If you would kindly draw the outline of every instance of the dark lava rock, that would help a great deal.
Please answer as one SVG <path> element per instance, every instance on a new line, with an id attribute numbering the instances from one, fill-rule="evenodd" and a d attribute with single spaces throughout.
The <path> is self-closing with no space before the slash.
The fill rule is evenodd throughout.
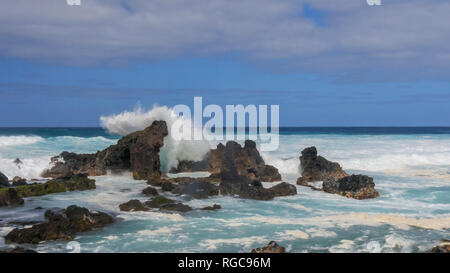
<path id="1" fill-rule="evenodd" d="M 119 209 L 122 211 L 147 211 L 148 209 L 143 203 L 138 200 L 131 200 L 127 202 L 119 205 Z"/>
<path id="2" fill-rule="evenodd" d="M 161 190 L 164 191 L 172 191 L 175 187 L 175 185 L 171 182 L 163 182 L 161 185 Z"/>
<path id="3" fill-rule="evenodd" d="M 313 182 L 329 180 L 336 180 L 348 176 L 348 174 L 344 171 L 342 169 L 338 163 L 329 161 L 322 157 L 317 155 L 317 149 L 314 147 L 310 147 L 305 149 L 301 152 L 300 161 L 301 171 L 302 169 L 301 177 L 297 179 L 297 184 L 305 186 L 308 186 L 308 182 Z"/>
<path id="4" fill-rule="evenodd" d="M 212 210 L 216 210 L 221 209 L 221 206 L 217 204 L 212 205 L 214 206 L 208 206 L 201 209 L 204 210 L 210 210 L 208 211 Z"/>
<path id="5" fill-rule="evenodd" d="M 274 192 L 269 189 L 264 188 L 260 182 L 255 180 L 256 181 L 224 181 L 220 183 L 219 188 L 221 194 L 226 195 L 237 195 L 241 198 L 247 199 L 262 200 L 272 200 L 275 196 Z"/>
<path id="6" fill-rule="evenodd" d="M 274 194 L 276 196 L 285 196 L 296 195 L 297 193 L 296 186 L 285 182 L 283 182 L 279 184 L 270 188 L 269 190 L 271 190 Z"/>
<path id="7" fill-rule="evenodd" d="M 160 208 L 160 210 L 174 211 L 183 212 L 187 212 L 192 210 L 192 208 L 190 206 L 182 204 L 183 203 L 171 203 L 163 205 Z"/>
<path id="8" fill-rule="evenodd" d="M 94 154 L 79 154 L 64 152 L 57 156 L 52 158 L 53 167 L 42 174 L 45 177 L 51 177 L 56 178 L 65 177 L 69 177 L 75 174 L 87 174 L 91 176 L 104 175 L 107 170 L 115 171 L 128 170 L 132 171 L 134 179 L 148 179 L 154 176 L 160 176 L 160 164 L 159 153 L 160 149 L 163 145 L 163 138 L 168 135 L 167 126 L 164 121 L 154 121 L 152 125 L 143 130 L 132 133 L 120 139 L 118 143 Z"/>
<path id="9" fill-rule="evenodd" d="M 18 176 L 15 176 L 12 180 L 12 186 L 20 186 L 27 185 L 27 180 Z"/>
<path id="10" fill-rule="evenodd" d="M 151 208 L 159 208 L 164 205 L 169 204 L 175 203 L 174 202 L 174 201 L 170 199 L 163 196 L 157 196 L 155 197 L 154 197 L 150 200 L 146 202 L 145 201 L 145 205 Z"/>
<path id="11" fill-rule="evenodd" d="M 214 196 L 219 194 L 219 187 L 215 185 L 212 183 L 205 181 L 196 181 L 194 182 L 181 184 L 172 190 L 172 193 L 177 194 L 187 195 L 197 199 L 203 199 L 207 198 L 211 196 Z"/>
<path id="12" fill-rule="evenodd" d="M 155 196 L 159 195 L 156 189 L 152 187 L 146 187 L 146 188 L 142 190 L 142 193 L 147 196 Z"/>
<path id="13" fill-rule="evenodd" d="M 24 204 L 24 199 L 20 197 L 16 189 L 12 188 L 1 188 L 0 191 L 0 207 L 5 206 L 19 206 Z"/>
<path id="14" fill-rule="evenodd" d="M 365 175 L 352 175 L 340 179 L 336 181 L 334 180 L 328 180 L 323 182 L 323 190 L 329 193 L 338 194 L 349 198 L 360 199 L 376 198 L 380 195 L 375 189 L 375 184 L 372 178 Z"/>
<path id="15" fill-rule="evenodd" d="M 77 232 L 84 232 L 103 227 L 114 222 L 114 218 L 104 212 L 89 211 L 88 209 L 72 205 L 65 209 L 58 211 L 47 210 L 44 215 L 48 220 L 47 222 L 35 225 L 29 228 L 20 229 L 16 228 L 6 235 L 5 240 L 6 244 L 18 244 L 31 243 L 36 244 L 43 241 L 58 240 L 72 240 Z"/>
<path id="16" fill-rule="evenodd" d="M 20 247 L 16 247 L 11 249 L 6 249 L 0 250 L 1 255 L 2 254 L 9 253 L 22 253 L 26 254 L 37 253 L 39 253 L 33 250 L 27 249 Z"/>
<path id="17" fill-rule="evenodd" d="M 1 172 L 0 173 L 0 186 L 7 187 L 11 186 L 10 185 L 8 178 L 8 177 Z"/>
<path id="18" fill-rule="evenodd" d="M 284 253 L 286 252 L 284 247 L 278 245 L 275 241 L 270 241 L 269 244 L 261 248 L 257 248 L 252 250 L 251 253 Z"/>

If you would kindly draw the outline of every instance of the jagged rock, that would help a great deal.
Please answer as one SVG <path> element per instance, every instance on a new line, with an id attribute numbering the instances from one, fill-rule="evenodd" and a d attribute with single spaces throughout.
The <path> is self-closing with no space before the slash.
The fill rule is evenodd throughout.
<path id="1" fill-rule="evenodd" d="M 27 185 L 27 180 L 18 176 L 15 176 L 12 180 L 12 186 L 20 186 Z"/>
<path id="2" fill-rule="evenodd" d="M 323 182 L 323 190 L 329 193 L 338 194 L 349 198 L 360 199 L 376 198 L 380 194 L 374 189 L 375 185 L 372 178 L 365 175 L 352 175 L 336 180 L 327 180 Z"/>
<path id="3" fill-rule="evenodd" d="M 434 247 L 429 251 L 432 253 L 450 253 L 450 240 L 442 240 L 442 243 L 439 245 Z"/>
<path id="4" fill-rule="evenodd" d="M 157 196 L 158 194 L 157 190 L 155 188 L 151 187 L 146 187 L 148 188 L 143 189 L 142 193 L 147 196 Z"/>
<path id="5" fill-rule="evenodd" d="M 171 182 L 167 182 L 169 181 L 162 183 L 161 186 L 161 190 L 164 191 L 172 191 L 175 187 L 175 185 Z"/>
<path id="6" fill-rule="evenodd" d="M 146 202 L 145 201 L 145 205 L 151 208 L 159 208 L 163 206 L 164 205 L 170 204 L 174 203 L 174 201 L 170 199 L 163 196 L 157 196 L 155 197 L 154 197 L 150 200 Z"/>
<path id="7" fill-rule="evenodd" d="M 185 212 L 191 211 L 192 209 L 190 206 L 182 204 L 183 203 L 167 203 L 169 204 L 162 205 L 160 208 L 160 210 L 172 211 Z"/>
<path id="8" fill-rule="evenodd" d="M 342 169 L 338 163 L 329 161 L 322 157 L 317 155 L 317 149 L 314 147 L 310 147 L 305 149 L 301 153 L 300 160 L 300 164 L 302 172 L 302 176 L 297 180 L 297 185 L 309 186 L 307 182 L 313 182 L 329 180 L 336 180 L 349 175 L 344 171 Z"/>
<path id="9" fill-rule="evenodd" d="M 16 247 L 11 249 L 6 249 L 0 250 L 1 255 L 2 254 L 7 253 L 24 253 L 28 254 L 35 253 L 39 253 L 33 250 L 27 249 L 20 247 Z"/>
<path id="10" fill-rule="evenodd" d="M 297 193 L 296 187 L 294 185 L 284 182 L 270 188 L 269 190 L 271 190 L 274 194 L 276 196 L 285 196 L 296 195 Z"/>
<path id="11" fill-rule="evenodd" d="M 131 200 L 127 202 L 119 205 L 119 209 L 122 211 L 147 211 L 148 209 L 143 203 L 138 200 Z"/>
<path id="12" fill-rule="evenodd" d="M 278 245 L 275 241 L 270 241 L 269 244 L 261 248 L 257 248 L 252 250 L 251 253 L 284 253 L 286 252 L 284 247 Z"/>
<path id="13" fill-rule="evenodd" d="M 263 200 L 272 200 L 275 196 L 274 192 L 269 189 L 264 188 L 260 182 L 256 180 L 252 181 L 224 181 L 220 183 L 219 188 L 221 194 L 226 195 L 237 195 L 242 198 L 246 199 Z"/>
<path id="14" fill-rule="evenodd" d="M 10 185 L 8 178 L 8 177 L 1 172 L 0 173 L 0 188 L 1 186 L 5 187 L 9 187 Z"/>
<path id="15" fill-rule="evenodd" d="M 29 228 L 19 229 L 17 228 L 13 230 L 5 236 L 5 242 L 8 244 L 20 244 L 29 243 L 36 244 L 43 241 L 58 240 L 72 240 L 77 232 L 84 232 L 103 227 L 114 222 L 114 218 L 104 212 L 89 211 L 88 209 L 72 205 L 65 209 L 58 211 L 47 210 L 44 215 L 48 220 L 47 222 L 35 225 Z"/>
<path id="16" fill-rule="evenodd" d="M 24 204 L 24 199 L 20 197 L 16 189 L 12 188 L 1 188 L 0 191 L 0 207 L 5 206 L 19 206 Z"/>
<path id="17" fill-rule="evenodd" d="M 207 198 L 211 196 L 214 196 L 219 194 L 219 190 L 218 186 L 206 181 L 196 181 L 194 182 L 181 184 L 175 187 L 172 191 L 172 193 L 176 194 L 187 195 L 197 199 L 203 199 Z"/>
<path id="18" fill-rule="evenodd" d="M 165 121 L 154 121 L 152 125 L 143 130 L 132 133 L 120 139 L 118 143 L 94 154 L 79 154 L 64 152 L 57 156 L 52 158 L 53 167 L 49 170 L 45 171 L 41 176 L 57 178 L 64 177 L 69 177 L 75 174 L 87 174 L 91 176 L 104 175 L 109 170 L 113 171 L 132 170 L 134 179 L 148 179 L 154 176 L 161 176 L 159 154 L 160 149 L 163 145 L 163 138 L 168 135 L 167 127 Z"/>
<path id="19" fill-rule="evenodd" d="M 208 211 L 212 210 L 216 210 L 221 209 L 221 206 L 219 204 L 215 204 L 212 206 L 208 206 L 201 209 L 204 210 L 210 210 Z"/>

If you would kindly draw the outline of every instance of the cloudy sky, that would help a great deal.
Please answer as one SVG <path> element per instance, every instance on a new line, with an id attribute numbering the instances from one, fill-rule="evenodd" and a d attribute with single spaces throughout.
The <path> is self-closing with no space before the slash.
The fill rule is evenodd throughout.
<path id="1" fill-rule="evenodd" d="M 192 104 L 194 96 L 203 96 L 204 104 L 280 104 L 280 123 L 285 126 L 450 126 L 450 20 L 450 2 L 443 0 L 382 0 L 382 6 L 370 6 L 362 0 L 81 0 L 81 6 L 68 6 L 65 0 L 3 0 L 0 6 L 0 126 L 99 126 L 99 116 L 133 109 L 138 104 L 150 109 L 155 103 L 161 105 Z"/>

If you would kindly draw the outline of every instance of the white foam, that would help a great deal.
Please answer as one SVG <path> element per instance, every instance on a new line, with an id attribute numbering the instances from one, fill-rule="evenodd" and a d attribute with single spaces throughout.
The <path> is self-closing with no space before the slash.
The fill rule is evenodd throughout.
<path id="1" fill-rule="evenodd" d="M 20 135 L 16 136 L 0 136 L 0 147 L 14 146 L 27 145 L 36 143 L 44 140 L 44 138 L 37 136 L 29 136 Z"/>
<path id="2" fill-rule="evenodd" d="M 190 124 L 190 121 L 176 115 L 173 110 L 165 106 L 154 106 L 151 110 L 145 111 L 142 107 L 138 107 L 133 111 L 125 111 L 117 115 L 105 116 L 100 117 L 102 126 L 108 130 L 109 132 L 119 134 L 123 136 L 136 131 L 144 129 L 152 124 L 153 121 L 160 120 L 164 120 L 167 124 L 169 134 L 164 140 L 164 145 L 160 152 L 161 163 L 163 171 L 167 172 L 171 168 L 177 166 L 179 160 L 189 160 L 198 161 L 202 159 L 210 149 L 209 142 L 197 140 L 198 141 L 176 140 L 172 135 L 171 130 L 172 126 L 175 122 L 188 123 Z"/>
<path id="3" fill-rule="evenodd" d="M 22 164 L 18 164 L 14 163 L 14 159 L 10 158 L 0 158 L 0 171 L 6 175 L 10 180 L 14 177 L 17 176 L 28 179 L 34 179 L 41 178 L 42 171 L 50 167 L 50 156 L 42 156 L 44 157 L 33 158 L 29 158 L 21 159 Z"/>

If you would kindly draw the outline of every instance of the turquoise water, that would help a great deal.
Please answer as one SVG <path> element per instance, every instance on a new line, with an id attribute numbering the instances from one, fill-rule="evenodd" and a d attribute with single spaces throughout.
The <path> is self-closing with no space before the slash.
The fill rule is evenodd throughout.
<path id="1" fill-rule="evenodd" d="M 92 191 L 57 194 L 27 199 L 24 207 L 10 209 L 0 208 L 0 236 L 4 236 L 11 228 L 4 223 L 15 220 L 42 220 L 44 211 L 34 209 L 39 206 L 46 208 L 63 207 L 74 204 L 114 214 L 118 220 L 115 224 L 97 231 L 81 234 L 76 238 L 82 252 L 245 252 L 275 240 L 292 252 L 412 252 L 425 251 L 438 243 L 442 239 L 450 237 L 450 128 L 283 128 L 281 132 L 279 150 L 261 153 L 266 162 L 279 168 L 284 181 L 294 184 L 299 174 L 299 155 L 301 150 L 312 145 L 316 146 L 320 154 L 333 161 L 337 161 L 349 173 L 360 173 L 373 176 L 381 198 L 360 201 L 298 187 L 298 195 L 278 198 L 272 201 L 256 201 L 220 196 L 204 200 L 189 200 L 184 197 L 174 197 L 195 208 L 218 203 L 223 207 L 218 211 L 194 211 L 184 214 L 170 214 L 155 212 L 119 212 L 118 205 L 131 199 L 147 199 L 139 193 L 146 187 L 145 181 L 134 181 L 129 173 L 96 177 L 97 189 Z M 43 170 L 48 167 L 50 157 L 66 150 L 81 153 L 94 152 L 115 143 L 119 139 L 118 135 L 110 134 L 99 128 L 2 128 L 0 132 L 0 170 L 11 178 L 16 175 L 31 178 L 38 178 Z M 44 252 L 70 252 L 66 242 L 47 242 L 31 247 Z M 24 162 L 19 168 L 11 162 L 18 157 Z M 269 187 L 274 183 L 264 183 Z M 0 246 L 5 243 L 0 238 Z M 174 151 L 168 148 L 167 153 Z"/>

